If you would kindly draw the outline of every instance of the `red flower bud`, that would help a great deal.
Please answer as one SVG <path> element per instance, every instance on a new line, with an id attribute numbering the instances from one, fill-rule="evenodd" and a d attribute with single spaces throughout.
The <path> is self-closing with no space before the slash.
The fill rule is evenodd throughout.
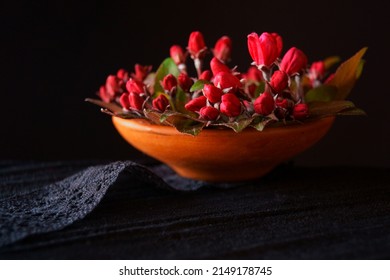
<path id="1" fill-rule="evenodd" d="M 220 102 L 223 94 L 222 90 L 219 88 L 218 88 L 211 84 L 207 84 L 209 85 L 205 85 L 203 89 L 203 93 L 210 102 L 215 103 Z"/>
<path id="2" fill-rule="evenodd" d="M 306 67 L 307 63 L 307 58 L 305 54 L 300 50 L 294 47 L 291 47 L 284 56 L 281 62 L 280 66 L 280 70 L 286 72 L 289 76 L 296 74 L 300 72 Z"/>
<path id="3" fill-rule="evenodd" d="M 201 117 L 202 118 L 206 120 L 212 121 L 217 119 L 220 113 L 219 110 L 213 107 L 209 106 L 204 106 L 206 107 L 201 108 L 199 113 Z"/>
<path id="4" fill-rule="evenodd" d="M 185 63 L 185 55 L 181 46 L 177 45 L 172 45 L 170 49 L 170 56 L 173 60 L 175 63 L 175 64 L 179 65 Z"/>
<path id="5" fill-rule="evenodd" d="M 312 63 L 309 73 L 309 75 L 308 75 L 311 81 L 317 80 L 321 80 L 324 77 L 325 73 L 325 65 L 323 61 L 318 61 Z"/>
<path id="6" fill-rule="evenodd" d="M 231 72 L 231 71 L 229 67 L 228 67 L 215 57 L 210 61 L 210 66 L 213 74 L 214 76 L 220 72 L 232 73 Z"/>
<path id="7" fill-rule="evenodd" d="M 200 59 L 204 57 L 205 53 L 206 47 L 202 33 L 198 31 L 195 31 L 190 34 L 188 45 L 188 49 L 193 59 L 198 58 Z"/>
<path id="8" fill-rule="evenodd" d="M 283 42 L 282 38 L 279 34 L 275 33 L 271 33 L 271 34 L 274 38 L 276 43 L 277 51 L 277 57 L 280 57 L 283 47 Z"/>
<path id="9" fill-rule="evenodd" d="M 130 92 L 129 94 L 129 98 L 130 108 L 132 108 L 138 110 L 142 110 L 143 106 L 144 100 L 140 95 L 136 93 Z"/>
<path id="10" fill-rule="evenodd" d="M 194 82 L 187 74 L 183 73 L 181 73 L 178 77 L 178 82 L 180 86 L 184 91 L 188 92 L 191 87 L 194 83 Z"/>
<path id="11" fill-rule="evenodd" d="M 164 112 L 169 104 L 170 104 L 169 101 L 164 95 L 160 94 L 159 96 L 152 101 L 153 108 L 161 112 Z"/>
<path id="12" fill-rule="evenodd" d="M 202 107 L 206 106 L 207 99 L 205 96 L 202 96 L 198 97 L 189 101 L 185 106 L 185 110 L 186 109 L 193 112 L 199 112 Z"/>
<path id="13" fill-rule="evenodd" d="M 112 101 L 112 97 L 107 93 L 106 86 L 101 86 L 99 90 L 98 96 L 99 94 L 99 96 L 103 101 L 108 103 Z"/>
<path id="14" fill-rule="evenodd" d="M 328 84 L 331 83 L 331 82 L 334 78 L 335 77 L 335 73 L 332 73 L 332 75 L 331 73 L 325 81 L 324 84 Z"/>
<path id="15" fill-rule="evenodd" d="M 265 32 L 258 36 L 257 33 L 252 33 L 248 35 L 248 46 L 249 52 L 256 65 L 260 67 L 264 66 L 268 68 L 274 63 L 278 56 L 278 48 L 277 43 L 275 39 L 271 34 Z"/>
<path id="16" fill-rule="evenodd" d="M 139 64 L 136 64 L 135 67 L 135 74 L 132 74 L 132 77 L 136 80 L 142 82 L 146 77 L 148 75 L 152 68 L 152 66 L 143 66 Z"/>
<path id="17" fill-rule="evenodd" d="M 129 78 L 129 73 L 124 69 L 119 69 L 117 72 L 117 76 L 119 79 L 126 80 L 126 82 Z"/>
<path id="18" fill-rule="evenodd" d="M 202 72 L 199 78 L 199 79 L 208 81 L 212 81 L 211 80 L 213 76 L 211 71 L 210 70 L 206 70 Z"/>
<path id="19" fill-rule="evenodd" d="M 176 77 L 171 74 L 169 74 L 165 76 L 162 82 L 162 85 L 165 90 L 169 92 L 174 88 L 177 86 L 177 82 Z"/>
<path id="20" fill-rule="evenodd" d="M 228 92 L 235 92 L 237 88 L 239 88 L 242 86 L 240 80 L 236 77 L 230 73 L 223 72 L 219 72 L 214 78 L 214 79 L 213 83 L 218 87 L 222 89 L 222 90 L 228 88 L 233 88 Z"/>
<path id="21" fill-rule="evenodd" d="M 133 93 L 140 94 L 145 92 L 144 88 L 144 84 L 140 81 L 134 80 L 135 79 L 130 79 L 126 84 L 126 89 L 127 89 L 129 93 Z"/>
<path id="22" fill-rule="evenodd" d="M 271 94 L 267 92 L 265 92 L 262 94 L 255 100 L 254 105 L 254 109 L 256 113 L 261 115 L 266 116 L 272 113 L 275 107 L 275 103 L 273 98 Z"/>
<path id="23" fill-rule="evenodd" d="M 293 117 L 298 120 L 302 120 L 308 117 L 309 115 L 309 110 L 307 104 L 301 103 L 296 105 L 295 105 L 293 109 Z"/>
<path id="24" fill-rule="evenodd" d="M 259 82 L 263 80 L 263 76 L 261 71 L 256 67 L 255 66 L 251 66 L 248 70 L 245 76 L 246 79 L 249 80 Z"/>
<path id="25" fill-rule="evenodd" d="M 217 41 L 213 50 L 213 53 L 216 58 L 225 63 L 230 60 L 232 47 L 232 43 L 231 39 L 227 36 L 223 36 Z"/>
<path id="26" fill-rule="evenodd" d="M 107 77 L 106 84 L 106 91 L 107 95 L 111 97 L 111 99 L 114 99 L 116 95 L 122 92 L 122 84 L 120 79 L 114 75 L 110 75 Z"/>
<path id="27" fill-rule="evenodd" d="M 129 94 L 127 93 L 123 93 L 120 98 L 120 102 L 121 106 L 125 109 L 129 109 L 130 107 Z"/>
<path id="28" fill-rule="evenodd" d="M 288 100 L 284 98 L 283 99 L 281 98 L 277 98 L 275 101 L 276 106 L 279 107 L 286 109 L 288 109 L 290 106 L 290 104 Z"/>
<path id="29" fill-rule="evenodd" d="M 231 93 L 227 93 L 222 96 L 222 101 L 220 105 L 220 109 L 221 113 L 222 113 L 229 117 L 235 117 L 241 114 L 241 103 L 239 99 L 233 94 Z"/>
<path id="30" fill-rule="evenodd" d="M 273 90 L 277 93 L 279 93 L 286 89 L 288 85 L 288 81 L 289 77 L 288 76 L 285 72 L 277 70 L 277 71 L 274 72 L 271 78 L 271 80 L 270 84 Z"/>

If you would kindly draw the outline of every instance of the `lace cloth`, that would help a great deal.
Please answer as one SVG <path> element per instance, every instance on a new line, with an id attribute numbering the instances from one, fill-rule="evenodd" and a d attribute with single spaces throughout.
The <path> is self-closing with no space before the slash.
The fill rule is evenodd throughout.
<path id="1" fill-rule="evenodd" d="M 83 218 L 97 206 L 108 190 L 122 175 L 129 183 L 134 182 L 152 185 L 158 188 L 169 189 L 179 191 L 192 191 L 211 184 L 203 182 L 185 179 L 177 175 L 164 165 L 160 165 L 153 168 L 153 172 L 149 169 L 136 163 L 128 161 L 126 162 L 115 162 L 105 165 L 94 166 L 86 169 L 57 182 L 42 186 L 19 186 L 2 184 L 0 194 L 0 247 L 9 244 L 33 234 L 55 231 L 63 228 Z M 228 187 L 234 185 L 220 184 L 219 187 Z"/>

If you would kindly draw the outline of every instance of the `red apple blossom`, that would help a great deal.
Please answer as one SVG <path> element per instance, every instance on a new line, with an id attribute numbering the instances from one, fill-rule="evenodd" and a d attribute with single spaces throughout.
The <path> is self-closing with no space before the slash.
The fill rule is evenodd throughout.
<path id="1" fill-rule="evenodd" d="M 181 46 L 177 45 L 172 45 L 170 49 L 170 56 L 173 60 L 175 63 L 175 64 L 179 65 L 185 63 L 185 54 L 182 49 Z"/>
<path id="2" fill-rule="evenodd" d="M 210 102 L 215 103 L 220 102 L 222 97 L 223 93 L 221 89 L 211 84 L 206 84 L 203 89 L 203 93 Z"/>
<path id="3" fill-rule="evenodd" d="M 193 112 L 199 112 L 202 107 L 206 106 L 207 99 L 205 96 L 202 96 L 198 97 L 189 101 L 185 106 L 185 110 L 186 109 Z"/>
<path id="4" fill-rule="evenodd" d="M 248 37 L 248 46 L 249 52 L 255 64 L 259 67 L 264 67 L 269 68 L 274 63 L 278 56 L 278 48 L 277 43 L 275 39 L 270 33 L 264 32 L 259 37 L 257 33 L 251 33 Z"/>
<path id="5" fill-rule="evenodd" d="M 227 36 L 223 36 L 217 41 L 213 50 L 213 53 L 216 58 L 225 63 L 229 61 L 231 57 L 232 43 L 231 39 Z"/>
<path id="6" fill-rule="evenodd" d="M 165 90 L 169 92 L 173 90 L 172 89 L 176 88 L 177 84 L 177 79 L 171 74 L 169 74 L 165 76 L 162 82 L 162 86 L 164 89 Z"/>
<path id="7" fill-rule="evenodd" d="M 219 73 L 215 75 L 214 80 L 213 80 L 215 85 L 223 90 L 225 89 L 232 88 L 228 91 L 230 92 L 234 92 L 239 88 L 242 86 L 242 85 L 239 79 L 230 73 L 223 72 L 219 72 Z"/>
<path id="8" fill-rule="evenodd" d="M 289 77 L 288 76 L 285 72 L 277 70 L 277 71 L 274 72 L 271 78 L 271 80 L 270 84 L 275 93 L 279 93 L 283 91 L 283 90 L 287 88 L 288 84 Z"/>
<path id="9" fill-rule="evenodd" d="M 255 100 L 254 105 L 254 109 L 256 113 L 261 115 L 266 116 L 272 113 L 275 107 L 275 103 L 273 98 L 271 94 L 267 92 L 265 92 L 262 94 Z"/>
<path id="10" fill-rule="evenodd" d="M 241 114 L 241 103 L 237 96 L 231 93 L 227 93 L 222 96 L 222 101 L 220 105 L 220 112 L 229 117 L 236 117 Z"/>
<path id="11" fill-rule="evenodd" d="M 284 56 L 281 62 L 280 66 L 280 70 L 285 72 L 289 75 L 291 76 L 299 73 L 306 67 L 307 63 L 307 58 L 305 54 L 300 50 L 295 47 L 291 47 Z"/>
<path id="12" fill-rule="evenodd" d="M 212 121 L 217 119 L 220 113 L 218 109 L 215 108 L 210 106 L 206 106 L 202 108 L 201 108 L 199 112 L 201 118 L 205 119 L 206 120 Z"/>
<path id="13" fill-rule="evenodd" d="M 231 71 L 229 67 L 228 67 L 218 59 L 215 56 L 210 62 L 210 67 L 212 72 L 214 76 L 220 72 L 232 73 L 231 72 Z"/>
<path id="14" fill-rule="evenodd" d="M 298 120 L 302 120 L 308 117 L 309 115 L 309 110 L 307 104 L 301 103 L 296 105 L 295 105 L 293 109 L 293 117 Z"/>
<path id="15" fill-rule="evenodd" d="M 202 72 L 199 78 L 199 79 L 208 81 L 212 81 L 211 80 L 213 76 L 212 72 L 210 70 L 206 70 Z"/>
<path id="16" fill-rule="evenodd" d="M 179 86 L 185 91 L 188 92 L 191 87 L 194 83 L 194 82 L 187 74 L 183 73 L 181 73 L 177 78 Z"/>
<path id="17" fill-rule="evenodd" d="M 134 79 L 129 79 L 127 83 L 126 84 L 126 88 L 129 93 L 133 93 L 140 94 L 145 92 L 145 88 L 144 90 L 145 85 L 140 81 L 138 81 Z"/>
<path id="18" fill-rule="evenodd" d="M 206 51 L 205 53 L 206 47 L 202 33 L 198 31 L 195 31 L 190 34 L 188 45 L 188 50 L 192 57 L 193 58 L 195 59 L 196 58 L 200 59 L 204 57 L 206 53 Z"/>
<path id="19" fill-rule="evenodd" d="M 159 95 L 159 96 L 152 101 L 153 108 L 161 112 L 164 112 L 168 106 L 170 104 L 168 99 L 162 94 Z"/>

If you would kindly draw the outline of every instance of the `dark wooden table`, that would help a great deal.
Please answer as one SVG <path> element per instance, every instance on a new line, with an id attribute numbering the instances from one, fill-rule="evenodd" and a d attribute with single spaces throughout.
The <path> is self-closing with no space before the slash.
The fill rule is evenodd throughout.
<path id="1" fill-rule="evenodd" d="M 0 249 L 0 258 L 5 259 L 243 259 L 390 259 L 390 174 L 388 169 L 356 167 L 331 167 L 317 168 L 282 166 L 260 180 L 228 189 L 208 188 L 186 193 L 164 190 L 135 181 L 119 181 L 114 188 L 110 189 L 99 205 L 85 218 L 59 231 L 32 236 Z M 97 162 L 4 162 L 0 163 L 0 183 L 7 184 L 36 186 L 56 181 Z"/>

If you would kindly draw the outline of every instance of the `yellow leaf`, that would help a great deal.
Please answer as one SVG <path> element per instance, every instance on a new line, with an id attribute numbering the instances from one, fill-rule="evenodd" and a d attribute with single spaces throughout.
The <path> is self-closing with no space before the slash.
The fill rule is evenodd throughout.
<path id="1" fill-rule="evenodd" d="M 353 87 L 357 79 L 357 73 L 362 70 L 358 68 L 361 67 L 361 60 L 363 56 L 367 50 L 367 47 L 365 47 L 360 50 L 353 56 L 349 59 L 340 65 L 336 71 L 333 80 L 329 84 L 337 87 L 338 91 L 337 96 L 336 94 L 335 100 L 345 100 L 349 94 Z"/>

